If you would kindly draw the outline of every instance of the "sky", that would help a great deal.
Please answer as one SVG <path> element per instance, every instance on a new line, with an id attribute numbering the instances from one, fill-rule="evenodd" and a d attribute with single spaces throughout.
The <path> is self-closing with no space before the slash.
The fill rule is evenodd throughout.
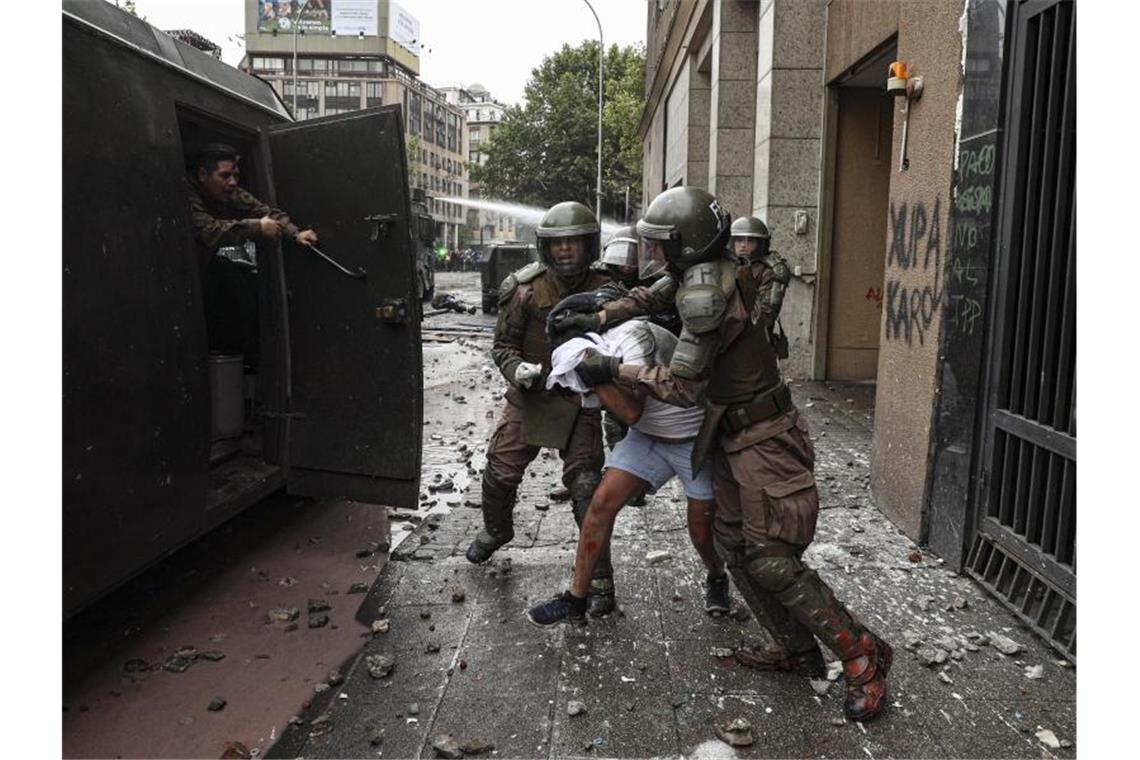
<path id="1" fill-rule="evenodd" d="M 586 39 L 597 39 L 598 26 L 584 0 L 399 0 L 400 5 L 419 20 L 424 48 L 421 58 L 421 79 L 434 87 L 480 83 L 497 99 L 508 104 L 518 102 L 532 70 L 542 62 L 542 58 L 567 43 L 575 45 Z M 190 28 L 223 47 L 223 60 L 236 66 L 244 51 L 244 0 L 136 0 L 137 12 L 155 26 L 165 29 Z M 591 0 L 600 20 L 606 45 L 645 43 L 647 0 Z"/>

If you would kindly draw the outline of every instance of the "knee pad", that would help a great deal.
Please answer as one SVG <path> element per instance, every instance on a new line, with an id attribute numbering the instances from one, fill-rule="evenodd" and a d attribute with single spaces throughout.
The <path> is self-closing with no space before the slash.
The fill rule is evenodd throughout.
<path id="1" fill-rule="evenodd" d="M 795 556 L 774 556 L 763 554 L 758 550 L 752 549 L 747 552 L 745 562 L 746 570 L 749 576 L 763 589 L 774 594 L 779 594 L 791 588 L 799 579 L 805 570 L 804 564 Z"/>

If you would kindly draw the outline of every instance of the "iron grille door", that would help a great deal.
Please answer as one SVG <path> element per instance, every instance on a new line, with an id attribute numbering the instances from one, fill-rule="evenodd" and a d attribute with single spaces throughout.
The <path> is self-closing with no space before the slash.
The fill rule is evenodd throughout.
<path id="1" fill-rule="evenodd" d="M 1075 202 L 1076 102 L 1075 7 L 1071 0 L 1028 0 L 1012 6 L 1011 31 L 999 232 L 991 334 L 977 526 L 966 569 L 979 581 L 1065 655 L 1076 659 L 1076 362 Z"/>

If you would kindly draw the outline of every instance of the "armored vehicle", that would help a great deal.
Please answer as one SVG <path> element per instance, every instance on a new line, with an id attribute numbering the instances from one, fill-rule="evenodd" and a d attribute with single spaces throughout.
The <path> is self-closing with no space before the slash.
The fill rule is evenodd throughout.
<path id="1" fill-rule="evenodd" d="M 422 385 L 419 291 L 401 112 L 393 105 L 295 123 L 271 86 L 178 41 L 107 2 L 65 0 L 62 7 L 63 153 L 63 308 L 62 491 L 64 615 L 69 616 L 132 575 L 279 488 L 297 494 L 412 507 L 418 499 L 421 457 Z M 256 267 L 258 359 L 209 354 L 203 275 L 192 238 L 187 193 L 187 163 L 207 142 L 235 145 L 241 155 L 241 185 L 320 234 L 319 250 L 345 267 L 340 271 L 312 249 L 262 238 L 246 252 Z"/>
<path id="2" fill-rule="evenodd" d="M 499 286 L 509 274 L 539 259 L 536 246 L 520 241 L 489 242 L 484 248 L 481 263 L 482 313 L 493 313 L 497 311 L 497 302 Z"/>

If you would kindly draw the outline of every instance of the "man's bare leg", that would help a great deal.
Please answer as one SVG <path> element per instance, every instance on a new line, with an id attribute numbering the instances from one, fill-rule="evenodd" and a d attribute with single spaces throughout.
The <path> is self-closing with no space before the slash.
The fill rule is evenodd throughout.
<path id="1" fill-rule="evenodd" d="M 707 570 L 704 605 L 705 609 L 709 614 L 730 612 L 731 607 L 728 588 L 728 581 L 723 561 L 716 552 L 713 537 L 713 521 L 716 510 L 716 502 L 712 500 L 702 500 L 689 498 L 688 502 L 687 519 L 689 535 L 694 547 L 704 563 Z"/>
<path id="2" fill-rule="evenodd" d="M 647 482 L 628 472 L 614 468 L 608 468 L 595 492 L 581 526 L 575 561 L 573 579 L 569 590 L 575 597 L 586 598 L 600 552 L 609 544 L 617 514 L 632 497 L 647 487 Z"/>

